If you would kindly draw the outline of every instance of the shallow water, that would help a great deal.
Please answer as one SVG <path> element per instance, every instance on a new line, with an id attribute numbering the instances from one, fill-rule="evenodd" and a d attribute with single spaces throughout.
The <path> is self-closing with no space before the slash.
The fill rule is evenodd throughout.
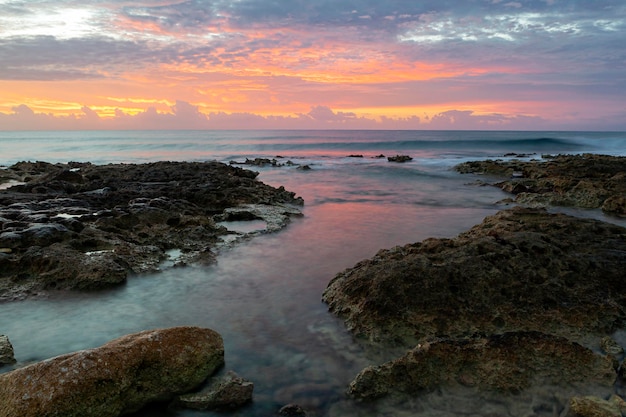
<path id="1" fill-rule="evenodd" d="M 255 383 L 254 401 L 250 406 L 226 415 L 267 417 L 289 402 L 303 405 L 311 416 L 438 416 L 451 415 L 554 416 L 561 412 L 563 400 L 557 391 L 544 389 L 505 401 L 468 390 L 433 392 L 414 401 L 372 407 L 347 401 L 343 394 L 349 382 L 364 366 L 393 358 L 394 353 L 366 350 L 347 333 L 342 322 L 331 315 L 320 299 L 324 288 L 336 273 L 374 255 L 378 250 L 433 237 L 452 237 L 506 206 L 495 203 L 508 196 L 496 188 L 475 185 L 476 176 L 461 176 L 449 167 L 476 154 L 497 156 L 484 144 L 474 150 L 467 144 L 463 150 L 448 143 L 442 151 L 433 146 L 412 150 L 416 160 L 405 164 L 392 164 L 383 159 L 342 157 L 349 148 L 344 145 L 333 151 L 310 146 L 311 132 L 293 140 L 306 150 L 298 154 L 290 141 L 290 156 L 295 162 L 311 164 L 311 171 L 300 171 L 296 167 L 258 168 L 261 181 L 293 191 L 304 198 L 303 217 L 295 217 L 285 229 L 275 234 L 262 234 L 222 250 L 215 265 L 199 267 L 171 267 L 169 262 L 161 273 L 130 277 L 126 285 L 106 291 L 87 293 L 61 293 L 42 299 L 0 304 L 0 333 L 9 336 L 20 362 L 36 361 L 76 350 L 98 346 L 118 336 L 146 329 L 185 325 L 215 328 L 224 338 L 226 350 L 226 370 L 232 370 Z M 142 162 L 140 148 L 147 152 L 146 160 L 164 159 L 186 160 L 208 156 L 201 143 L 186 138 L 191 145 L 168 148 L 149 141 L 149 134 L 128 145 L 131 162 Z M 277 142 L 269 135 L 240 143 L 262 153 L 246 155 L 251 158 L 277 154 Z M 211 149 L 221 149 L 217 159 L 241 158 L 246 150 L 228 148 L 228 136 L 213 144 Z M 139 416 L 189 416 L 222 414 L 150 409 Z M 68 160 L 85 160 L 83 153 L 69 154 L 66 142 L 49 154 L 51 160 L 62 155 Z M 100 162 L 117 162 L 124 147 L 118 144 L 120 153 L 97 153 Z M 345 143 L 344 133 L 325 136 L 326 143 Z M 258 223 L 235 225 L 247 232 L 260 228 Z M 379 145 L 364 146 L 365 151 L 374 152 Z M 596 211 L 583 214 L 592 217 L 604 217 Z M 13 149 L 12 159 L 24 159 Z M 546 142 L 540 142 L 538 152 L 545 150 Z"/>

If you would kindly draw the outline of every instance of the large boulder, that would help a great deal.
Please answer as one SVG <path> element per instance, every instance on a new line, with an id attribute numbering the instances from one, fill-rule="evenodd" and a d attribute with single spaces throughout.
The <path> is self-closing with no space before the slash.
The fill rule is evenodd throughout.
<path id="1" fill-rule="evenodd" d="M 331 311 L 345 319 L 347 326 L 356 334 L 375 341 L 410 346 L 435 337 L 461 337 L 481 332 L 488 334 L 522 330 L 540 331 L 579 340 L 591 333 L 604 336 L 624 323 L 626 316 L 626 283 L 623 273 L 626 268 L 626 228 L 598 221 L 581 219 L 561 214 L 550 214 L 544 210 L 517 207 L 488 217 L 480 224 L 452 239 L 431 239 L 379 252 L 376 256 L 340 273 L 330 282 L 322 297 Z"/>
<path id="2" fill-rule="evenodd" d="M 167 329 L 146 331 L 122 337 L 100 347 L 60 356 L 0 375 L 0 417 L 112 417 L 135 412 L 150 402 L 167 401 L 200 385 L 224 363 L 224 350 L 222 337 L 213 330 L 193 327 L 178 327 Z"/>

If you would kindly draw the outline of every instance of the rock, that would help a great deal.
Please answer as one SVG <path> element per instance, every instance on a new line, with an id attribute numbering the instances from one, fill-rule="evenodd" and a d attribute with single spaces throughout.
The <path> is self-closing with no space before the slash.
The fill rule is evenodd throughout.
<path id="1" fill-rule="evenodd" d="M 395 156 L 391 156 L 387 158 L 389 162 L 396 162 L 401 163 L 411 161 L 413 158 L 407 155 L 397 155 Z"/>
<path id="2" fill-rule="evenodd" d="M 507 181 L 497 182 L 493 184 L 508 192 L 515 194 L 517 203 L 533 206 L 571 206 L 585 208 L 601 208 L 605 212 L 617 215 L 626 215 L 626 157 L 589 154 L 582 155 L 567 155 L 549 156 L 547 161 L 524 161 L 516 160 L 506 161 L 498 160 L 474 161 L 461 164 L 454 168 L 460 173 L 475 173 L 508 177 Z"/>
<path id="3" fill-rule="evenodd" d="M 258 173 L 216 162 L 160 162 L 145 164 L 113 164 L 100 166 L 87 163 L 58 164 L 21 162 L 4 170 L 9 177 L 22 183 L 0 191 L 0 248 L 5 249 L 0 257 L 0 301 L 23 298 L 56 289 L 98 289 L 122 283 L 129 274 L 158 271 L 169 250 L 175 249 L 184 253 L 179 263 L 211 263 L 216 258 L 212 250 L 217 248 L 225 231 L 216 225 L 213 216 L 220 216 L 227 209 L 251 205 L 284 207 L 294 205 L 291 211 L 280 208 L 285 217 L 296 211 L 295 206 L 303 204 L 302 199 L 281 187 L 275 189 L 256 180 Z M 278 230 L 278 226 L 267 231 Z"/>
<path id="4" fill-rule="evenodd" d="M 171 400 L 176 395 L 190 391 L 199 385 L 224 364 L 224 348 L 221 336 L 212 330 L 192 327 L 179 327 L 167 329 L 146 331 L 122 337 L 100 347 L 60 356 L 0 375 L 0 417 L 45 417 L 49 416 L 80 417 L 112 417 L 133 412 L 152 402 Z"/>
<path id="5" fill-rule="evenodd" d="M 579 340 L 591 333 L 607 335 L 622 325 L 626 317 L 623 307 L 626 303 L 626 281 L 622 278 L 626 266 L 626 228 L 594 220 L 576 218 L 562 214 L 549 214 L 545 210 L 517 207 L 488 217 L 480 224 L 452 239 L 431 239 L 379 252 L 376 256 L 338 274 L 328 285 L 322 296 L 331 311 L 344 319 L 348 327 L 354 334 L 373 341 L 410 346 L 437 337 L 461 337 L 480 332 L 487 334 L 519 330 L 536 330 Z"/>
<path id="6" fill-rule="evenodd" d="M 570 408 L 568 417 L 623 417 L 619 407 L 616 403 L 592 396 L 585 396 L 583 397 L 572 397 L 570 401 Z"/>
<path id="7" fill-rule="evenodd" d="M 615 340 L 608 336 L 606 336 L 601 339 L 600 346 L 603 352 L 611 355 L 618 356 L 624 354 L 624 350 L 622 346 L 618 344 Z"/>
<path id="8" fill-rule="evenodd" d="M 287 404 L 280 409 L 278 413 L 279 415 L 289 417 L 304 417 L 307 415 L 305 410 L 300 406 L 296 404 Z"/>
<path id="9" fill-rule="evenodd" d="M 617 377 L 611 359 L 595 354 L 589 349 L 563 338 L 536 332 L 511 332 L 498 335 L 463 339 L 445 339 L 423 344 L 411 350 L 397 360 L 378 366 L 372 366 L 363 370 L 351 383 L 348 392 L 352 397 L 369 400 L 395 392 L 412 395 L 444 385 L 458 384 L 505 393 L 517 393 L 535 384 L 551 384 L 567 386 L 598 384 L 610 389 Z"/>
<path id="10" fill-rule="evenodd" d="M 7 364 L 12 364 L 16 362 L 14 355 L 14 350 L 12 345 L 9 340 L 9 338 L 5 335 L 0 335 L 0 366 Z"/>
<path id="11" fill-rule="evenodd" d="M 173 405 L 176 407 L 180 407 L 201 410 L 208 410 L 231 409 L 239 407 L 251 401 L 252 401 L 254 384 L 240 377 L 231 371 L 226 376 L 219 378 L 214 378 L 209 385 L 209 386 L 199 392 L 186 394 L 177 397 Z"/>

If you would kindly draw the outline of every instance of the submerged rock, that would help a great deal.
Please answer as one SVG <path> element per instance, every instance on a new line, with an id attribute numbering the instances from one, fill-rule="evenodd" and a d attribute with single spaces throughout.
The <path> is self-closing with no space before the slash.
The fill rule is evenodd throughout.
<path id="1" fill-rule="evenodd" d="M 609 388 L 613 385 L 617 375 L 611 359 L 597 354 L 582 346 L 566 339 L 537 332 L 512 332 L 498 335 L 463 339 L 445 339 L 428 342 L 413 349 L 400 358 L 382 365 L 369 367 L 360 372 L 351 384 L 348 391 L 351 396 L 361 399 L 373 399 L 394 392 L 412 395 L 444 385 L 458 384 L 506 393 L 516 393 L 535 384 L 552 384 L 574 386 L 585 386 L 596 384 Z"/>
<path id="2" fill-rule="evenodd" d="M 191 327 L 180 327 L 167 329 L 146 331 L 122 337 L 100 347 L 60 356 L 0 375 L 0 417 L 46 417 L 50 416 L 77 417 L 112 417 L 136 411 L 152 402 L 171 400 L 176 395 L 190 391 L 199 385 L 224 364 L 224 348 L 221 336 L 213 330 Z"/>
<path id="3" fill-rule="evenodd" d="M 229 372 L 226 376 L 213 379 L 208 386 L 199 392 L 186 394 L 177 397 L 173 405 L 179 407 L 200 410 L 210 410 L 231 409 L 239 407 L 251 401 L 252 401 L 254 384 L 240 377 L 233 372 Z"/>
<path id="4" fill-rule="evenodd" d="M 534 330 L 577 339 L 591 333 L 604 336 L 623 324 L 626 318 L 626 281 L 622 278 L 626 266 L 626 228 L 594 220 L 581 219 L 561 214 L 550 214 L 543 210 L 517 207 L 488 217 L 480 224 L 452 239 L 431 239 L 379 252 L 376 256 L 340 273 L 330 283 L 322 295 L 330 310 L 345 320 L 348 327 L 355 334 L 375 341 L 410 346 L 437 337 L 461 337 L 480 332 L 488 334 L 522 330 Z"/>

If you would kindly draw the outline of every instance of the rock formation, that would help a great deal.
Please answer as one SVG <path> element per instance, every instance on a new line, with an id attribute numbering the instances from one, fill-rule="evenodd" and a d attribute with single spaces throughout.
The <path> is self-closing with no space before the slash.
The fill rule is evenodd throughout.
<path id="1" fill-rule="evenodd" d="M 171 400 L 176 395 L 190 391 L 199 385 L 224 364 L 224 348 L 221 336 L 212 330 L 190 327 L 180 327 L 168 329 L 145 331 L 116 339 L 100 347 L 60 356 L 0 375 L 0 417 L 50 417 L 54 416 L 73 417 L 113 417 L 136 411 L 149 403 Z"/>
<path id="2" fill-rule="evenodd" d="M 560 155 L 553 157 L 547 156 L 544 161 L 497 160 L 473 161 L 457 165 L 456 170 L 462 173 L 478 173 L 494 177 L 493 184 L 515 195 L 515 201 L 524 205 L 543 206 L 568 206 L 586 208 L 599 208 L 608 213 L 622 216 L 626 215 L 626 157 L 586 154 L 582 155 Z M 506 177 L 505 181 L 498 181 L 498 177 Z"/>
<path id="3" fill-rule="evenodd" d="M 480 224 L 452 239 L 431 239 L 379 252 L 376 256 L 338 274 L 329 284 L 322 297 L 332 312 L 345 319 L 348 326 L 355 334 L 371 339 L 408 346 L 436 337 L 461 337 L 480 332 L 487 333 L 524 330 L 535 330 L 578 339 L 588 332 L 605 335 L 623 324 L 626 317 L 626 281 L 622 278 L 626 266 L 626 228 L 594 220 L 580 219 L 562 214 L 549 214 L 545 210 L 517 207 L 488 217 Z"/>
<path id="4" fill-rule="evenodd" d="M 295 211 L 290 205 L 302 205 L 302 200 L 282 187 L 274 188 L 255 180 L 257 173 L 215 162 L 199 163 L 163 162 L 135 165 L 120 164 L 99 166 L 88 163 L 55 164 L 22 162 L 1 171 L 2 180 L 22 183 L 0 191 L 0 300 L 19 299 L 53 289 L 97 289 L 124 282 L 128 274 L 158 270 L 162 261 L 167 258 L 166 251 L 176 249 L 182 254 L 177 263 L 212 262 L 215 256 L 213 250 L 227 231 L 215 224 L 214 216 L 221 216 L 226 210 L 244 206 L 255 207 L 255 214 L 262 217 L 265 212 L 272 213 L 273 231 L 281 227 Z M 276 225 L 277 213 L 284 213 L 280 225 Z"/>
<path id="5" fill-rule="evenodd" d="M 626 228 L 599 221 L 580 219 L 562 214 L 550 214 L 543 209 L 515 207 L 488 217 L 480 224 L 452 239 L 432 239 L 387 250 L 340 273 L 330 282 L 322 297 L 330 310 L 344 319 L 348 328 L 359 337 L 379 344 L 414 348 L 401 358 L 386 364 L 365 369 L 353 382 L 349 391 L 355 397 L 369 399 L 395 392 L 414 396 L 422 389 L 431 389 L 440 384 L 457 383 L 489 389 L 516 391 L 546 378 L 565 384 L 603 381 L 609 388 L 616 376 L 613 356 L 604 357 L 570 340 L 586 343 L 593 339 L 597 348 L 602 337 L 623 326 L 626 319 L 626 284 L 623 273 L 626 269 Z"/>
<path id="6" fill-rule="evenodd" d="M 510 332 L 502 334 L 463 339 L 446 339 L 428 342 L 409 351 L 399 359 L 377 366 L 371 366 L 361 371 L 350 385 L 348 394 L 361 399 L 372 399 L 397 391 L 407 394 L 415 394 L 444 385 L 458 384 L 506 393 L 516 393 L 535 384 L 601 385 L 610 389 L 617 377 L 611 358 L 598 355 L 576 343 L 571 342 L 566 339 L 537 332 Z"/>
<path id="7" fill-rule="evenodd" d="M 173 405 L 175 407 L 187 408 L 199 410 L 217 410 L 237 408 L 251 401 L 253 397 L 254 384 L 240 377 L 231 371 L 226 376 L 214 378 L 207 387 L 198 392 L 184 394 L 176 398 Z"/>
<path id="8" fill-rule="evenodd" d="M 14 355 L 14 350 L 12 345 L 9 340 L 9 338 L 5 335 L 0 335 L 0 366 L 7 364 L 12 364 L 16 362 Z"/>

